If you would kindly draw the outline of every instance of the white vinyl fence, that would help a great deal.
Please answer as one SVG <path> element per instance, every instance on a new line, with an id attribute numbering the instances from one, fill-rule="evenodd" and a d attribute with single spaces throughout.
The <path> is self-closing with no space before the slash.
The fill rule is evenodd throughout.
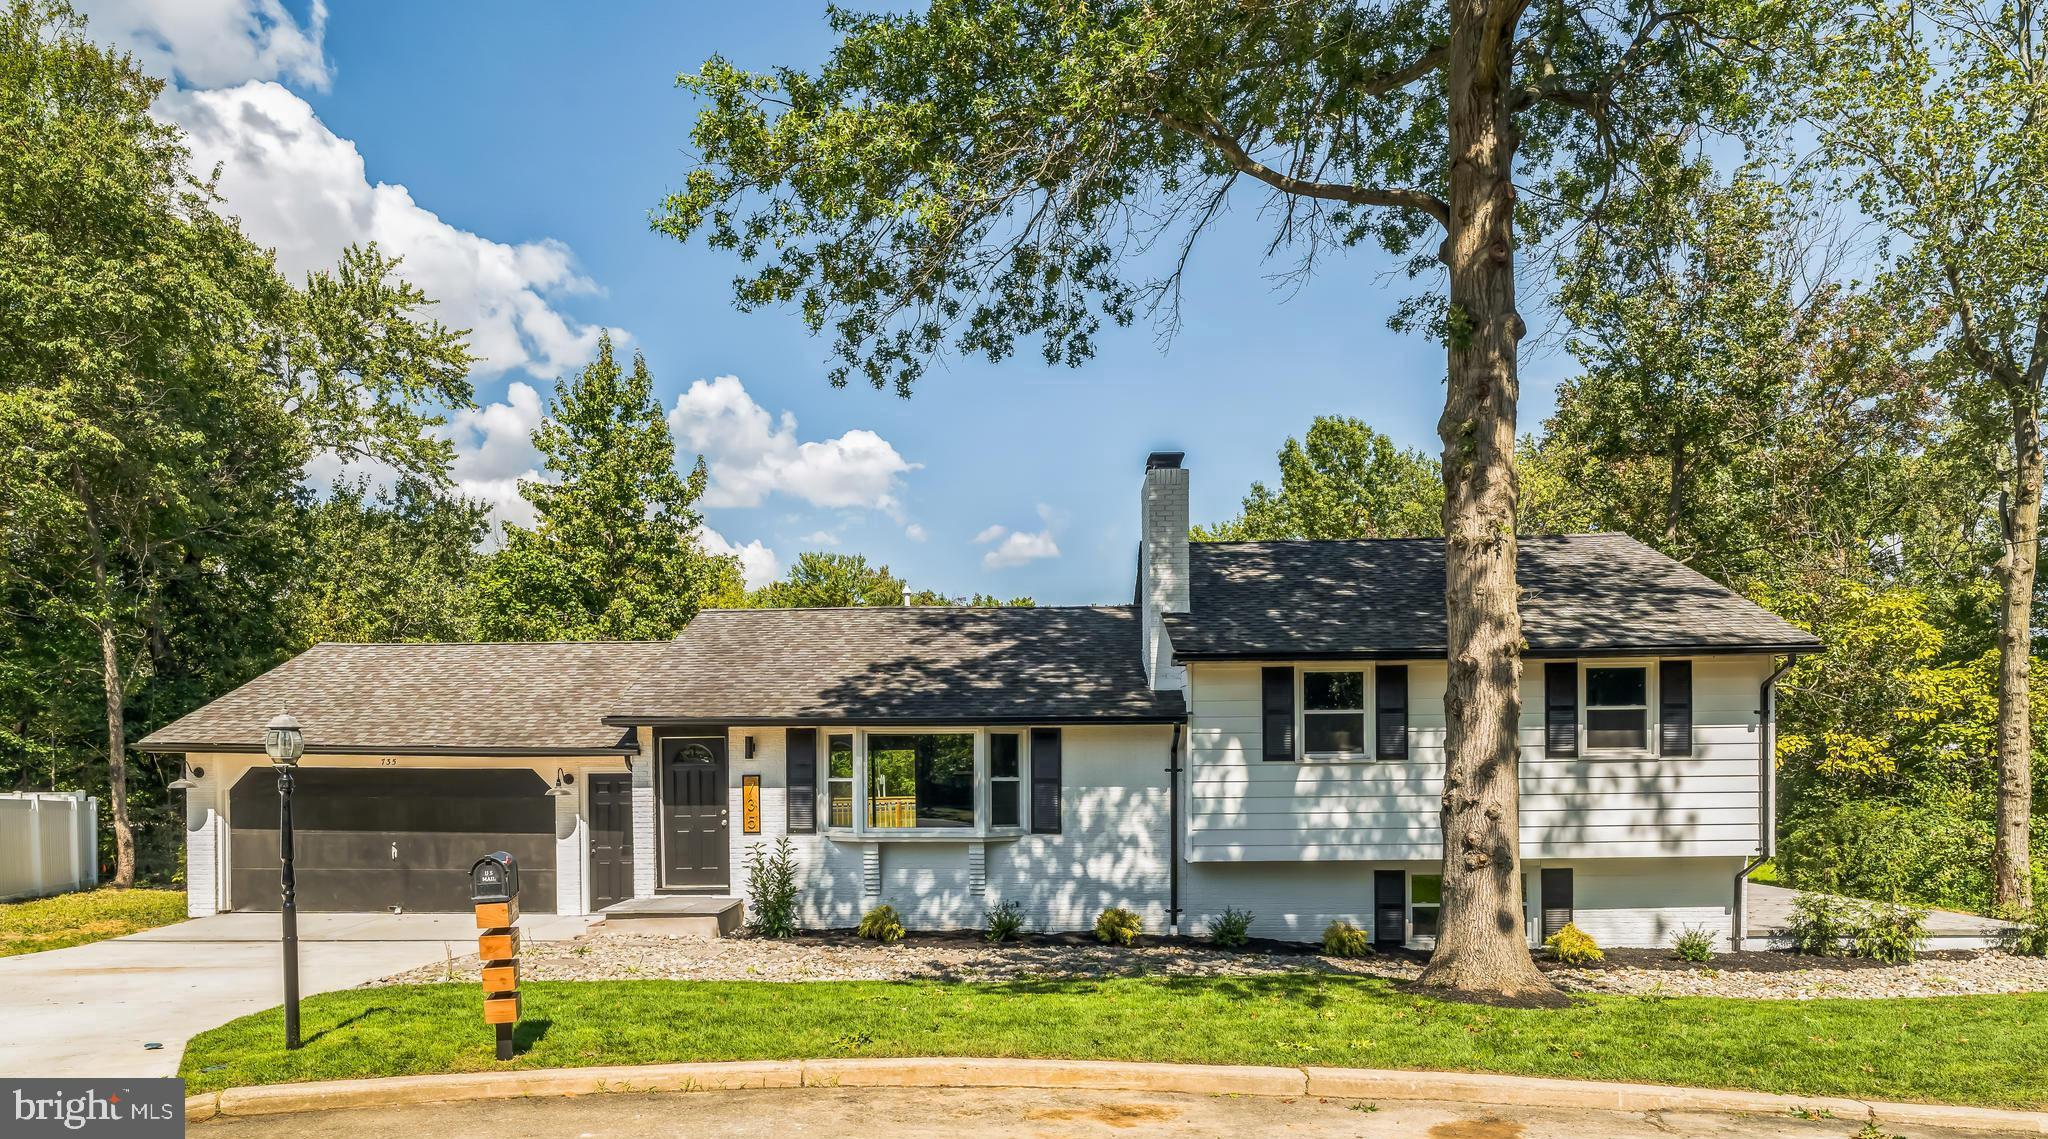
<path id="1" fill-rule="evenodd" d="M 90 888 L 97 884 L 96 799 L 78 793 L 0 792 L 0 901 L 51 895 Z"/>

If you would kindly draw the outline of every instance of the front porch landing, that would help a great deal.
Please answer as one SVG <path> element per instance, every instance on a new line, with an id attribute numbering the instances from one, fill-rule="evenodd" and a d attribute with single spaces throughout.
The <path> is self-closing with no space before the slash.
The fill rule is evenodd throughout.
<path id="1" fill-rule="evenodd" d="M 743 901 L 729 896 L 661 895 L 629 899 L 600 910 L 603 922 L 594 933 L 647 934 L 707 938 L 721 937 L 738 931 L 743 923 Z"/>

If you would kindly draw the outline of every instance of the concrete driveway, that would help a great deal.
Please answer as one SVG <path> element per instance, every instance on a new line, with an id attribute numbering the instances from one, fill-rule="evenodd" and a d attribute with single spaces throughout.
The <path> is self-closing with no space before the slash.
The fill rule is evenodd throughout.
<path id="1" fill-rule="evenodd" d="M 192 920 L 112 940 L 0 960 L 0 1076 L 173 1076 L 188 1038 L 228 1020 L 282 1003 L 282 962 L 277 914 L 234 913 Z M 373 979 L 474 952 L 475 923 L 469 915 L 312 914 L 300 916 L 300 978 L 302 995 L 347 988 Z M 526 915 L 519 923 L 527 940 L 567 940 L 586 930 L 592 919 Z"/>

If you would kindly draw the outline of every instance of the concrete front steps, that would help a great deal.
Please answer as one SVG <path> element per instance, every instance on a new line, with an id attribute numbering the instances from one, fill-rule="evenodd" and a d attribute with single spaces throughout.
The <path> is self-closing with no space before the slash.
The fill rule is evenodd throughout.
<path id="1" fill-rule="evenodd" d="M 680 895 L 661 896 L 629 899 L 601 910 L 603 921 L 594 933 L 635 934 L 706 938 L 722 937 L 737 932 L 743 924 L 743 904 L 742 899 L 726 896 Z"/>

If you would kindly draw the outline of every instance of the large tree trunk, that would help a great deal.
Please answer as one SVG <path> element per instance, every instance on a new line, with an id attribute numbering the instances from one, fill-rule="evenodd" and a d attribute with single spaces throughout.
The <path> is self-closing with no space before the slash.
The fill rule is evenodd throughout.
<path id="1" fill-rule="evenodd" d="M 115 870 L 111 884 L 118 888 L 130 888 L 135 883 L 135 843 L 128 813 L 125 729 L 125 693 L 119 665 L 118 644 L 114 628 L 105 553 L 95 521 L 87 520 L 92 533 L 92 562 L 101 612 L 97 626 L 100 645 L 102 679 L 107 732 L 107 753 L 110 822 L 115 841 Z"/>
<path id="2" fill-rule="evenodd" d="M 2016 392 L 2012 401 L 2015 470 L 2013 498 L 2005 520 L 2004 550 L 1998 566 L 2003 593 L 1998 634 L 1999 666 L 1998 707 L 1998 784 L 1993 862 L 1994 902 L 1999 908 L 2022 909 L 2031 905 L 2030 827 L 2031 823 L 2031 615 L 2037 568 L 2043 483 L 2043 460 L 2040 416 L 2036 400 L 2029 393 Z"/>
<path id="3" fill-rule="evenodd" d="M 1450 155 L 1448 233 L 1442 256 L 1449 269 L 1448 394 L 1439 429 L 1444 448 L 1448 680 L 1446 690 L 1446 762 L 1442 803 L 1443 901 L 1437 945 L 1420 983 L 1458 991 L 1508 995 L 1555 992 L 1535 967 L 1526 943 L 1519 872 L 1518 735 L 1521 631 L 1516 580 L 1516 482 L 1514 468 L 1518 343 L 1526 328 L 1516 309 L 1512 177 L 1514 128 L 1508 107 L 1508 50 L 1520 6 L 1485 0 L 1453 0 L 1447 71 Z"/>

